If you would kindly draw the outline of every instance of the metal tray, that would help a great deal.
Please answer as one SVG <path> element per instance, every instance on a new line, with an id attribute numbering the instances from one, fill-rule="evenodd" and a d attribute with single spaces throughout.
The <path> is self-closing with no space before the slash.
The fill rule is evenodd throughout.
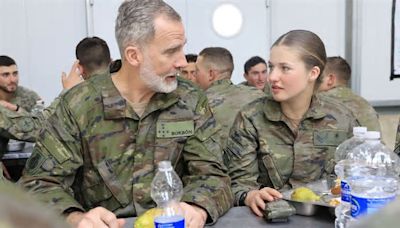
<path id="1" fill-rule="evenodd" d="M 315 215 L 318 211 L 323 210 L 329 210 L 331 214 L 335 214 L 334 213 L 335 206 L 330 205 L 329 202 L 331 199 L 336 198 L 332 195 L 330 195 L 326 193 L 321 194 L 321 193 L 316 192 L 317 195 L 321 196 L 321 200 L 317 201 L 305 202 L 292 200 L 291 197 L 293 190 L 288 190 L 290 191 L 282 192 L 283 198 L 284 199 L 289 202 L 292 206 L 294 206 L 296 210 L 296 214 L 300 215 L 311 216 Z"/>

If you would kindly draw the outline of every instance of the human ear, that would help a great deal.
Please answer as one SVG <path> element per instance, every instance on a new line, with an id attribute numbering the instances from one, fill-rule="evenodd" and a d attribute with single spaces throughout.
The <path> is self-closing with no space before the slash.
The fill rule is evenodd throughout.
<path id="1" fill-rule="evenodd" d="M 311 69 L 310 74 L 310 80 L 314 81 L 319 77 L 321 77 L 320 72 L 321 74 L 320 68 L 317 66 L 315 66 Z"/>
<path id="2" fill-rule="evenodd" d="M 142 54 L 139 48 L 135 46 L 129 46 L 125 48 L 124 53 L 126 59 L 128 63 L 129 63 L 133 66 L 139 66 L 143 59 L 142 56 Z"/>

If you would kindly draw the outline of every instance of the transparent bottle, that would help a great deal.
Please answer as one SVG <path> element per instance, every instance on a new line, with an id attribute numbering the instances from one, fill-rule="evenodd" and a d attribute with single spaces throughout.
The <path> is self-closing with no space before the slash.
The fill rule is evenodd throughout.
<path id="1" fill-rule="evenodd" d="M 347 183 L 348 173 L 352 166 L 353 161 L 350 159 L 346 159 L 347 154 L 365 141 L 365 135 L 367 131 L 367 127 L 353 127 L 353 137 L 342 142 L 337 148 L 335 154 L 335 162 L 336 160 L 335 172 L 337 176 L 341 182 L 341 203 L 335 209 L 335 217 L 336 215 L 335 224 L 335 228 L 343 228 L 347 226 L 351 219 L 351 209 L 350 188 L 348 182 Z"/>
<path id="2" fill-rule="evenodd" d="M 183 194 L 183 186 L 181 180 L 172 167 L 170 161 L 161 161 L 158 165 L 158 170 L 152 182 L 151 187 L 151 195 L 152 199 L 156 202 L 158 207 L 162 210 L 161 215 L 157 216 L 154 220 L 155 224 L 155 228 L 180 228 L 185 227 L 184 215 L 182 210 L 179 205 L 181 199 Z"/>
<path id="3" fill-rule="evenodd" d="M 380 142 L 380 132 L 367 132 L 365 142 L 354 149 L 354 150 L 346 156 L 356 162 L 353 163 L 349 180 L 351 191 L 351 214 L 352 218 L 357 219 L 361 216 L 371 214 L 378 210 L 396 198 L 398 188 L 400 168 L 400 161 L 398 156 Z"/>
<path id="4" fill-rule="evenodd" d="M 45 104 L 44 100 L 37 100 L 35 106 L 32 108 L 31 113 L 31 114 L 35 116 L 40 115 L 45 108 Z"/>

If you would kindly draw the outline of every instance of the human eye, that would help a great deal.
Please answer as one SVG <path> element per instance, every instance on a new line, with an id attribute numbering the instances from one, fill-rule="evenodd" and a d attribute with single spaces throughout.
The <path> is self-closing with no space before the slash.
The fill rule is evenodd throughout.
<path id="1" fill-rule="evenodd" d="M 291 68 L 285 65 L 284 65 L 281 67 L 283 72 L 286 72 L 290 70 Z"/>
<path id="2" fill-rule="evenodd" d="M 274 68 L 274 67 L 270 62 L 268 65 L 268 72 L 272 72 Z"/>

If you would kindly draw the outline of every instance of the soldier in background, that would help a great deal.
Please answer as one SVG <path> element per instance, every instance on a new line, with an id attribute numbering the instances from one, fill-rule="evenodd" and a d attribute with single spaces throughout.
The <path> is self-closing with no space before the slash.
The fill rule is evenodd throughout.
<path id="1" fill-rule="evenodd" d="M 325 69 L 322 73 L 322 82 L 318 89 L 321 93 L 323 95 L 329 96 L 335 99 L 337 99 L 350 109 L 354 116 L 356 116 L 357 120 L 361 126 L 365 126 L 370 131 L 381 131 L 380 123 L 379 122 L 377 113 L 374 109 L 365 99 L 360 96 L 356 95 L 348 86 L 350 81 L 351 75 L 351 68 L 347 61 L 341 57 L 337 56 L 338 57 L 328 57 Z"/>
<path id="2" fill-rule="evenodd" d="M 183 49 L 186 39 L 181 18 L 174 9 L 161 0 L 132 0 L 123 2 L 120 6 L 115 29 L 122 60 L 121 69 L 110 77 L 109 73 L 94 77 L 72 88 L 62 96 L 54 114 L 48 118 L 48 126 L 40 135 L 20 183 L 65 216 L 69 224 L 78 227 L 104 226 L 122 227 L 125 221 L 119 218 L 138 216 L 146 210 L 156 206 L 150 196 L 151 182 L 154 176 L 157 162 L 169 159 L 184 182 L 184 193 L 180 206 L 185 212 L 185 221 L 188 228 L 203 227 L 205 223 L 213 223 L 231 207 L 233 201 L 230 186 L 230 179 L 223 164 L 221 148 L 212 138 L 218 129 L 209 107 L 207 98 L 199 89 L 186 80 L 181 80 L 177 75 L 181 67 L 186 65 Z"/>
<path id="3" fill-rule="evenodd" d="M 283 190 L 305 184 L 319 179 L 332 173 L 334 168 L 334 154 L 337 146 L 352 135 L 352 129 L 357 123 L 354 117 L 345 107 L 335 100 L 327 97 L 322 98 L 315 94 L 321 79 L 320 75 L 324 68 L 326 60 L 326 54 L 324 44 L 318 36 L 310 31 L 300 30 L 293 30 L 283 35 L 272 45 L 270 53 L 268 82 L 271 88 L 272 98 L 268 97 L 256 100 L 246 105 L 238 114 L 233 125 L 227 142 L 226 153 L 230 155 L 229 172 L 232 179 L 232 190 L 235 195 L 235 205 L 248 206 L 258 216 L 262 216 L 265 208 L 265 201 L 272 201 L 283 196 L 276 190 Z"/>
<path id="4" fill-rule="evenodd" d="M 186 54 L 185 57 L 188 64 L 184 67 L 181 68 L 181 73 L 182 77 L 195 83 L 196 83 L 195 70 L 196 72 L 196 65 L 197 55 L 195 54 Z"/>
<path id="5" fill-rule="evenodd" d="M 0 110 L 3 109 L 9 111 L 13 115 L 17 115 L 17 113 L 23 113 L 30 112 L 35 105 L 37 101 L 41 99 L 38 94 L 33 91 L 26 88 L 18 85 L 19 81 L 19 74 L 18 67 L 16 63 L 13 59 L 8 56 L 2 55 L 0 58 Z M 0 160 L 4 154 L 7 150 L 7 145 L 9 141 L 10 135 L 0 129 Z M 4 165 L 0 161 L 0 166 Z M 6 166 L 3 167 L 6 172 Z"/>
<path id="6" fill-rule="evenodd" d="M 226 141 L 229 135 L 229 131 L 238 112 L 244 105 L 258 98 L 265 96 L 263 93 L 255 88 L 242 85 L 234 85 L 231 80 L 232 73 L 234 69 L 234 64 L 232 55 L 227 49 L 220 47 L 210 47 L 202 50 L 197 58 L 196 67 L 196 80 L 199 86 L 206 91 L 207 98 L 215 116 L 216 122 L 222 126 L 222 130 L 219 134 L 221 147 L 225 147 Z"/>
<path id="7" fill-rule="evenodd" d="M 0 105 L 1 105 L 12 111 L 16 111 L 25 110 L 30 112 L 34 105 L 36 105 L 36 101 L 41 99 L 37 93 L 24 87 L 18 85 L 19 79 L 19 73 L 17 65 L 15 61 L 11 58 L 4 55 L 0 57 Z"/>
<path id="8" fill-rule="evenodd" d="M 88 37 L 81 40 L 76 47 L 76 59 L 68 75 L 63 72 L 62 77 L 63 92 L 61 94 L 85 80 L 89 79 L 92 75 L 101 74 L 109 70 L 111 60 L 109 47 L 105 41 L 97 37 Z M 35 142 L 38 136 L 40 131 L 43 127 L 43 122 L 54 113 L 56 108 L 60 101 L 60 95 L 46 108 L 40 113 L 34 115 L 24 111 L 16 112 L 0 107 L 0 134 L 15 139 L 23 141 Z"/>
<path id="9" fill-rule="evenodd" d="M 244 73 L 243 75 L 245 78 L 247 80 L 241 83 L 240 84 L 248 86 L 251 86 L 263 91 L 265 89 L 267 81 L 268 70 L 267 69 L 267 65 L 266 61 L 262 58 L 258 56 L 253 56 L 245 62 L 244 67 Z M 268 93 L 268 89 L 267 92 L 265 93 Z"/>

